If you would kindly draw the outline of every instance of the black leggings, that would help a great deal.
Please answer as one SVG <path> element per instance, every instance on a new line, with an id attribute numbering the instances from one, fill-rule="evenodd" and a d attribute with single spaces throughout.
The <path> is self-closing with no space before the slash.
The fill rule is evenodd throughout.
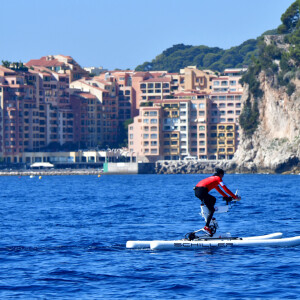
<path id="1" fill-rule="evenodd" d="M 201 200 L 205 204 L 209 211 L 209 216 L 208 214 L 206 225 L 204 226 L 209 226 L 210 223 L 212 218 L 215 211 L 215 210 L 214 206 L 216 202 L 216 198 L 208 193 L 208 189 L 204 187 L 195 187 L 195 196 Z"/>

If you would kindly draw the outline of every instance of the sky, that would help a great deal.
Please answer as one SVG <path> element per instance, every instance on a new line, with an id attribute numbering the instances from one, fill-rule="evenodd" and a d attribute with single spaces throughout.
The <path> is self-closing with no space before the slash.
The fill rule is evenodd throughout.
<path id="1" fill-rule="evenodd" d="M 124 0 L 0 0 L 1 8 L 0 26 L 1 34 L 0 61 L 4 60 L 22 62 L 27 62 L 31 59 L 38 59 L 43 56 L 60 54 L 72 56 L 82 67 L 102 67 L 109 70 L 120 69 L 132 69 L 146 61 L 150 61 L 166 49 L 180 43 L 196 46 L 203 45 L 227 49 L 234 46 L 238 46 L 246 40 L 256 38 L 266 31 L 277 28 L 281 23 L 280 17 L 295 0 Z"/>

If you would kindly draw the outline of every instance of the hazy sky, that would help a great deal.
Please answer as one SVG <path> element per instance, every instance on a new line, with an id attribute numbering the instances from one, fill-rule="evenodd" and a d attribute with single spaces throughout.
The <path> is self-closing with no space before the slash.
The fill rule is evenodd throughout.
<path id="1" fill-rule="evenodd" d="M 0 0 L 1 14 L 0 20 L 1 34 L 0 60 L 19 61 L 26 62 L 32 59 L 37 59 L 43 56 L 60 54 L 72 56 L 81 66 L 101 66 L 112 70 L 116 68 L 133 68 L 146 61 L 150 61 L 164 50 L 176 44 L 216 46 L 225 49 L 239 45 L 248 39 L 255 38 L 267 30 L 276 28 L 281 23 L 280 18 L 285 11 L 295 0 Z"/>

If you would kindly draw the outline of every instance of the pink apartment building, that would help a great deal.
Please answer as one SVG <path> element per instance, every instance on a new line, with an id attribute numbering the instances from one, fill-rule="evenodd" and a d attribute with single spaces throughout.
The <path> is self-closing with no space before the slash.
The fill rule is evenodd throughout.
<path id="1" fill-rule="evenodd" d="M 172 94 L 174 99 L 168 99 L 162 98 L 162 100 L 150 99 L 154 107 L 140 107 L 140 115 L 134 118 L 134 123 L 129 126 L 129 150 L 137 155 L 139 160 L 150 161 L 154 161 L 159 159 L 174 160 L 182 159 L 187 156 L 192 156 L 199 159 L 231 159 L 235 152 L 239 142 L 239 127 L 238 120 L 241 110 L 241 98 L 243 91 L 239 81 L 243 70 L 231 69 L 233 70 L 225 70 L 224 76 L 217 77 L 211 74 L 206 74 L 207 78 L 201 82 L 207 82 L 206 88 L 193 90 L 188 90 Z M 159 126 L 158 130 L 159 134 L 152 137 L 159 137 L 158 140 L 151 140 L 151 135 L 146 133 L 151 128 L 143 122 L 147 122 L 148 116 L 153 109 L 159 118 L 158 122 Z M 145 83 L 152 83 L 153 79 L 140 81 L 140 88 L 146 90 L 148 95 L 149 86 Z M 151 145 L 156 146 L 158 141 L 158 148 L 151 149 Z M 204 73 L 198 73 L 199 79 Z M 144 93 L 139 93 L 141 98 Z M 197 75 L 193 78 L 197 81 Z"/>

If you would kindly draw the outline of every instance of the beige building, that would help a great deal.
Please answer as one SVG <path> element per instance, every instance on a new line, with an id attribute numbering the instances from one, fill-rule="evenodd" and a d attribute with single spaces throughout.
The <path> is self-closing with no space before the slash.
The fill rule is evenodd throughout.
<path id="1" fill-rule="evenodd" d="M 180 70 L 180 75 L 179 90 L 184 91 L 195 90 L 203 92 L 207 94 L 211 92 L 212 86 L 212 80 L 218 76 L 214 74 L 210 71 L 206 70 L 200 70 L 195 67 L 197 66 L 190 66 Z"/>
<path id="2" fill-rule="evenodd" d="M 200 159 L 232 159 L 239 143 L 239 116 L 241 112 L 241 99 L 243 91 L 242 87 L 239 83 L 243 69 L 229 69 L 224 71 L 224 75 L 218 76 L 189 67 L 184 70 L 185 78 L 178 76 L 178 92 L 172 94 L 172 99 L 161 98 L 163 100 L 151 99 L 153 106 L 140 108 L 140 113 L 129 127 L 129 150 L 136 155 L 138 159 L 151 162 L 159 159 L 176 160 L 191 156 Z M 158 134 L 148 135 L 151 129 L 146 122 L 156 122 L 159 128 L 153 127 L 152 131 Z M 144 80 L 141 84 L 141 90 L 144 88 L 148 93 L 149 87 Z M 151 121 L 150 114 L 154 117 L 159 119 Z M 185 90 L 187 86 L 195 88 Z"/>

